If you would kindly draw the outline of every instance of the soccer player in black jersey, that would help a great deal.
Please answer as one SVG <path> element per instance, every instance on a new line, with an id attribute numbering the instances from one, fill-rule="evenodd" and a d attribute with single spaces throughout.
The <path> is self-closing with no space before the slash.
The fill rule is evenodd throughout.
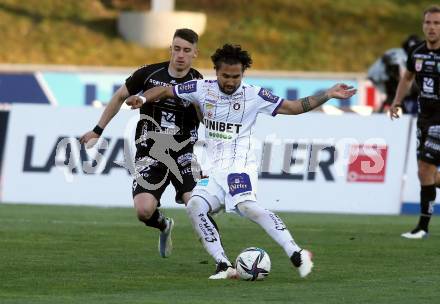
<path id="1" fill-rule="evenodd" d="M 433 212 L 436 195 L 436 187 L 440 187 L 440 175 L 437 168 L 440 164 L 440 6 L 434 5 L 425 10 L 423 16 L 423 30 L 425 37 L 425 41 L 413 48 L 408 57 L 407 64 L 407 69 L 400 81 L 397 90 L 392 106 L 390 110 L 391 118 L 399 118 L 399 110 L 404 97 L 415 80 L 420 89 L 420 93 L 418 98 L 419 108 L 417 127 L 417 137 L 418 145 L 417 149 L 418 169 L 418 176 L 420 181 L 421 187 L 420 197 L 421 209 L 419 221 L 416 227 L 412 231 L 402 234 L 402 237 L 412 239 L 421 239 L 427 237 L 429 221 Z"/>
<path id="2" fill-rule="evenodd" d="M 141 117 L 136 128 L 136 154 L 135 159 L 136 169 L 133 184 L 133 199 L 138 219 L 146 225 L 160 230 L 159 245 L 159 252 L 162 257 L 168 257 L 172 251 L 171 233 L 174 223 L 172 219 L 164 217 L 159 209 L 161 196 L 171 181 L 176 191 L 176 202 L 186 204 L 194 187 L 195 183 L 191 169 L 193 146 L 197 139 L 197 131 L 199 124 L 196 109 L 184 107 L 181 100 L 177 98 L 169 98 L 159 103 L 145 103 L 140 110 Z M 190 29 L 177 29 L 174 35 L 170 49 L 171 55 L 170 61 L 143 66 L 134 72 L 115 93 L 106 107 L 96 127 L 82 136 L 80 142 L 86 144 L 91 140 L 99 138 L 107 125 L 120 109 L 127 97 L 141 93 L 155 86 L 171 86 L 191 80 L 203 78 L 201 74 L 191 67 L 193 59 L 197 56 L 197 49 L 198 35 Z"/>

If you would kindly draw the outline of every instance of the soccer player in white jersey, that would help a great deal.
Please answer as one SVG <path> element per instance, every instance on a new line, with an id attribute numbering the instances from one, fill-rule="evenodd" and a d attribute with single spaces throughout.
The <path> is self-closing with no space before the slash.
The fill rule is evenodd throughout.
<path id="1" fill-rule="evenodd" d="M 208 253 L 215 259 L 217 265 L 216 272 L 209 279 L 224 279 L 236 277 L 236 272 L 226 255 L 221 243 L 218 229 L 209 219 L 208 215 L 216 212 L 223 208 L 228 212 L 235 212 L 258 224 L 282 247 L 293 264 L 298 270 L 301 277 L 305 277 L 311 272 L 313 265 L 311 253 L 297 245 L 282 220 L 274 213 L 258 205 L 256 200 L 257 174 L 257 164 L 251 145 L 251 139 L 257 115 L 261 113 L 275 116 L 276 114 L 295 115 L 307 112 L 321 105 L 331 98 L 345 99 L 354 95 L 356 90 L 344 84 L 337 84 L 322 93 L 297 100 L 286 100 L 274 95 L 266 89 L 246 84 L 242 80 L 244 71 L 251 66 L 252 60 L 249 54 L 238 45 L 225 44 L 222 48 L 217 50 L 211 58 L 215 67 L 217 80 L 194 80 L 172 87 L 156 87 L 143 93 L 143 97 L 132 96 L 125 102 L 133 108 L 138 108 L 145 102 L 154 102 L 164 97 L 179 97 L 198 107 L 206 129 L 207 155 L 213 163 L 213 169 L 207 178 L 200 180 L 194 190 L 187 206 L 187 211 L 194 227 Z"/>

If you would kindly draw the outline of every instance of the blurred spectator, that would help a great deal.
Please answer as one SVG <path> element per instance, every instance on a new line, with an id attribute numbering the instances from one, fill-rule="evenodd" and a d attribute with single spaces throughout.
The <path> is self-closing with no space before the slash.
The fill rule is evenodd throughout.
<path id="1" fill-rule="evenodd" d="M 406 68 L 406 64 L 407 56 L 413 47 L 423 41 L 416 35 L 410 35 L 403 42 L 401 48 L 393 48 L 388 50 L 369 68 L 367 76 L 369 80 L 373 82 L 374 85 L 378 90 L 386 95 L 385 99 L 382 103 L 378 111 L 381 113 L 390 106 L 394 98 L 398 83 Z M 417 98 L 419 90 L 415 82 L 411 89 L 403 101 L 402 113 L 416 114 L 418 110 L 417 102 Z"/>

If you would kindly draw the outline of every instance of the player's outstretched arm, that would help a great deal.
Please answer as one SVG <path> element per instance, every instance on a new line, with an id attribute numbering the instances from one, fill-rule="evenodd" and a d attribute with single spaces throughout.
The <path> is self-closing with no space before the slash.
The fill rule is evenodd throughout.
<path id="1" fill-rule="evenodd" d="M 403 99 L 406 95 L 411 87 L 413 81 L 415 77 L 415 74 L 407 70 L 406 70 L 403 75 L 404 76 L 400 79 L 396 92 L 395 97 L 389 111 L 390 111 L 390 117 L 392 121 L 395 118 L 399 118 L 399 109 L 402 105 L 402 101 Z"/>
<path id="2" fill-rule="evenodd" d="M 96 143 L 96 139 L 100 137 L 104 129 L 111 120 L 119 111 L 122 105 L 125 100 L 129 95 L 128 90 L 124 84 L 115 92 L 110 101 L 104 110 L 102 114 L 98 123 L 94 129 L 85 133 L 80 139 L 80 144 L 85 144 L 91 147 Z"/>
<path id="3" fill-rule="evenodd" d="M 296 115 L 300 114 L 305 113 L 316 108 L 320 106 L 332 98 L 341 99 L 345 99 L 349 98 L 355 94 L 357 90 L 350 86 L 343 84 L 337 84 L 323 92 L 297 100 L 285 100 L 277 110 L 277 114 Z"/>
<path id="4" fill-rule="evenodd" d="M 142 107 L 143 103 L 146 102 L 154 102 L 163 98 L 170 98 L 174 97 L 173 87 L 165 87 L 159 86 L 150 89 L 144 92 L 142 95 L 138 96 L 134 95 L 127 98 L 126 103 L 127 105 L 131 106 L 131 109 L 137 109 L 141 107 Z"/>

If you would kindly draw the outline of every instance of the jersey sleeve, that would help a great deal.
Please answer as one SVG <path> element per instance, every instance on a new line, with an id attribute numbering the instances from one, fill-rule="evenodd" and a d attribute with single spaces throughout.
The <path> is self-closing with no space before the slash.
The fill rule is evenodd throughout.
<path id="1" fill-rule="evenodd" d="M 274 116 L 277 114 L 277 110 L 281 105 L 284 101 L 284 99 L 279 97 L 279 96 L 274 95 L 270 90 L 264 88 L 258 87 L 254 87 L 256 91 L 255 90 L 256 95 L 256 99 L 258 107 L 258 112 L 261 113 Z"/>
<path id="2" fill-rule="evenodd" d="M 202 86 L 203 80 L 191 80 L 173 87 L 173 91 L 175 96 L 182 99 L 184 102 L 185 100 L 185 105 L 188 106 L 192 103 L 194 103 L 199 104 L 202 96 Z"/>
<path id="3" fill-rule="evenodd" d="M 135 71 L 125 80 L 125 84 L 130 95 L 134 95 L 139 93 L 139 92 L 143 91 L 144 87 L 144 83 L 145 79 L 148 74 L 148 66 L 144 66 L 142 67 L 141 67 Z"/>
<path id="4" fill-rule="evenodd" d="M 203 78 L 203 76 L 199 71 L 195 70 L 194 69 L 195 73 L 195 77 L 194 78 L 198 80 L 202 80 Z"/>
<path id="5" fill-rule="evenodd" d="M 410 52 L 407 58 L 406 64 L 406 68 L 409 72 L 413 72 L 414 74 L 415 70 L 415 65 L 414 61 L 413 52 Z"/>

